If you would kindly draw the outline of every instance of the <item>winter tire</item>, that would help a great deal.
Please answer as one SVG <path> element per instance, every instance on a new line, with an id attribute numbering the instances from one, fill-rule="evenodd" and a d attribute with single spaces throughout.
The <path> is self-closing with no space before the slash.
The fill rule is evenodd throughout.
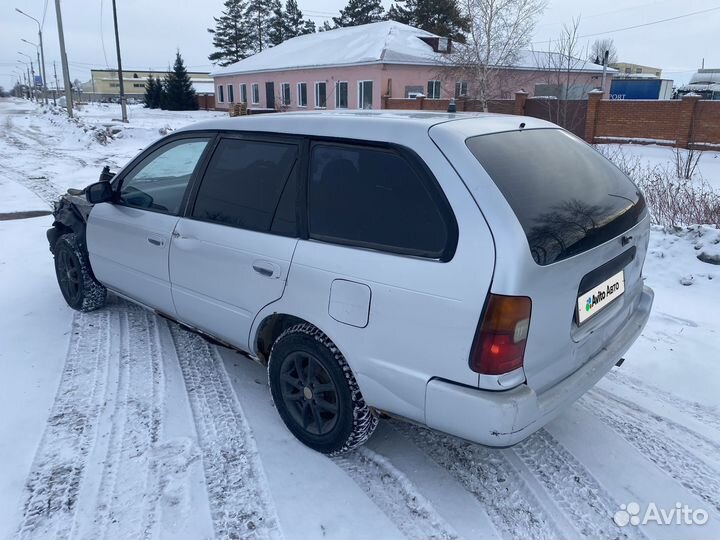
<path id="1" fill-rule="evenodd" d="M 75 310 L 86 312 L 95 310 L 103 306 L 106 302 L 107 292 L 106 288 L 97 281 L 92 274 L 86 252 L 81 246 L 76 233 L 68 233 L 59 237 L 54 247 L 54 254 L 56 275 L 60 289 L 68 305 Z"/>
<path id="2" fill-rule="evenodd" d="M 377 414 L 365 403 L 356 381 L 343 355 L 329 338 L 313 325 L 302 323 L 291 327 L 283 332 L 273 345 L 268 366 L 269 383 L 273 399 L 282 419 L 294 436 L 310 448 L 325 454 L 336 455 L 349 451 L 363 444 L 373 434 L 378 422 Z"/>

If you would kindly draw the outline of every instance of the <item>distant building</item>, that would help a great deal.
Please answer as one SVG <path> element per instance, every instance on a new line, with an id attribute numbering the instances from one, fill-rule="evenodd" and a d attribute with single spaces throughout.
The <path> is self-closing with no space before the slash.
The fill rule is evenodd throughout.
<path id="1" fill-rule="evenodd" d="M 673 81 L 668 79 L 660 79 L 655 77 L 625 76 L 627 77 L 617 76 L 612 80 L 609 96 L 609 99 L 616 100 L 668 100 L 673 98 Z"/>
<path id="2" fill-rule="evenodd" d="M 704 100 L 720 100 L 720 69 L 700 69 L 691 77 L 690 82 L 686 85 L 679 87 L 677 90 L 678 97 L 690 93 L 695 93 L 701 95 Z"/>
<path id="3" fill-rule="evenodd" d="M 385 98 L 408 98 L 443 99 L 477 95 L 472 81 L 466 80 L 446 61 L 456 45 L 446 38 L 393 21 L 386 21 L 299 36 L 211 73 L 215 83 L 216 108 L 227 109 L 231 103 L 247 103 L 250 109 L 284 110 L 382 108 Z M 556 81 L 567 79 L 551 72 L 550 66 L 565 64 L 551 53 L 523 51 L 514 65 L 500 68 L 491 91 L 493 98 L 511 98 L 515 91 L 525 89 L 531 95 L 582 98 L 591 90 L 601 85 L 603 67 L 580 59 L 573 59 L 571 88 L 560 88 Z M 605 91 L 607 92 L 615 70 L 608 68 Z"/>
<path id="4" fill-rule="evenodd" d="M 662 70 L 659 68 L 637 64 L 622 62 L 614 63 L 609 66 L 619 71 L 617 76 L 628 75 L 649 75 L 659 79 L 662 74 Z"/>
<path id="5" fill-rule="evenodd" d="M 83 85 L 84 98 L 94 100 L 111 99 L 119 96 L 119 82 L 117 69 L 91 69 L 91 80 Z M 145 92 L 145 85 L 150 76 L 162 78 L 166 72 L 157 72 L 133 70 L 123 70 L 124 91 L 128 99 L 133 98 L 141 100 Z M 215 86 L 208 72 L 188 72 L 196 92 L 199 96 L 206 95 L 213 95 Z"/>

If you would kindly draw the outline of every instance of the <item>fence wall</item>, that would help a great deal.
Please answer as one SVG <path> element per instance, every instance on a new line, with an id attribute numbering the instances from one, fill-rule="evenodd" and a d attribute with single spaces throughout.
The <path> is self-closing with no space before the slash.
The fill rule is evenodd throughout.
<path id="1" fill-rule="evenodd" d="M 648 144 L 660 144 L 685 148 L 692 146 L 720 149 L 720 102 L 700 100 L 700 96 L 688 95 L 678 100 L 603 100 L 603 92 L 595 91 L 589 94 L 587 100 L 528 99 L 527 92 L 517 92 L 514 99 L 489 101 L 489 112 L 530 116 L 550 121 L 562 126 L 591 143 L 628 142 Z M 448 111 L 449 99 L 411 99 L 383 98 L 383 109 Z M 482 110 L 479 100 L 456 99 L 457 112 L 473 112 Z"/>

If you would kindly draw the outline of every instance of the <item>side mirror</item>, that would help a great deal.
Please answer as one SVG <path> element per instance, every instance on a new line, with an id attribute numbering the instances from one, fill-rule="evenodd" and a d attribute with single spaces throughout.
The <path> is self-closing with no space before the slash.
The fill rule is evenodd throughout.
<path id="1" fill-rule="evenodd" d="M 112 186 L 109 182 L 97 182 L 86 187 L 85 194 L 87 201 L 92 204 L 96 204 L 105 202 L 109 202 L 113 200 L 114 194 Z"/>

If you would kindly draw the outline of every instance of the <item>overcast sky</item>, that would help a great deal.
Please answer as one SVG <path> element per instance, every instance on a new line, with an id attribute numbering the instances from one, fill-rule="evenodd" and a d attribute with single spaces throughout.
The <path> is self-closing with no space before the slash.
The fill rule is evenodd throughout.
<path id="1" fill-rule="evenodd" d="M 611 2 L 580 0 L 549 0 L 549 5 L 539 22 L 532 40 L 534 49 L 548 49 L 547 40 L 555 38 L 564 23 L 570 23 L 573 17 L 581 17 L 581 35 L 597 34 L 614 38 L 621 60 L 663 68 L 663 76 L 684 84 L 705 58 L 706 67 L 720 67 L 720 10 L 709 12 L 630 30 L 613 32 L 619 29 L 683 15 L 720 6 L 719 0 L 618 0 Z M 175 0 L 117 0 L 123 65 L 127 69 L 164 69 L 174 58 L 175 49 L 179 48 L 189 67 L 195 70 L 213 69 L 206 57 L 212 50 L 210 35 L 206 28 L 213 26 L 212 17 L 221 11 L 223 0 L 204 0 L 188 2 Z M 62 0 L 62 6 L 66 45 L 72 79 L 89 80 L 91 67 L 116 67 L 116 57 L 113 33 L 111 0 Z M 15 6 L 41 20 L 46 5 L 43 33 L 48 80 L 53 78 L 53 61 L 57 62 L 58 78 L 62 79 L 54 0 L 0 0 L 0 85 L 9 89 L 17 78 L 12 71 L 25 67 L 16 60 L 28 60 L 16 51 L 20 51 L 35 57 L 35 48 L 19 40 L 37 41 L 37 24 L 14 11 Z M 336 13 L 347 0 L 298 0 L 301 9 L 319 23 Z M 384 0 L 387 8 L 391 1 Z"/>

